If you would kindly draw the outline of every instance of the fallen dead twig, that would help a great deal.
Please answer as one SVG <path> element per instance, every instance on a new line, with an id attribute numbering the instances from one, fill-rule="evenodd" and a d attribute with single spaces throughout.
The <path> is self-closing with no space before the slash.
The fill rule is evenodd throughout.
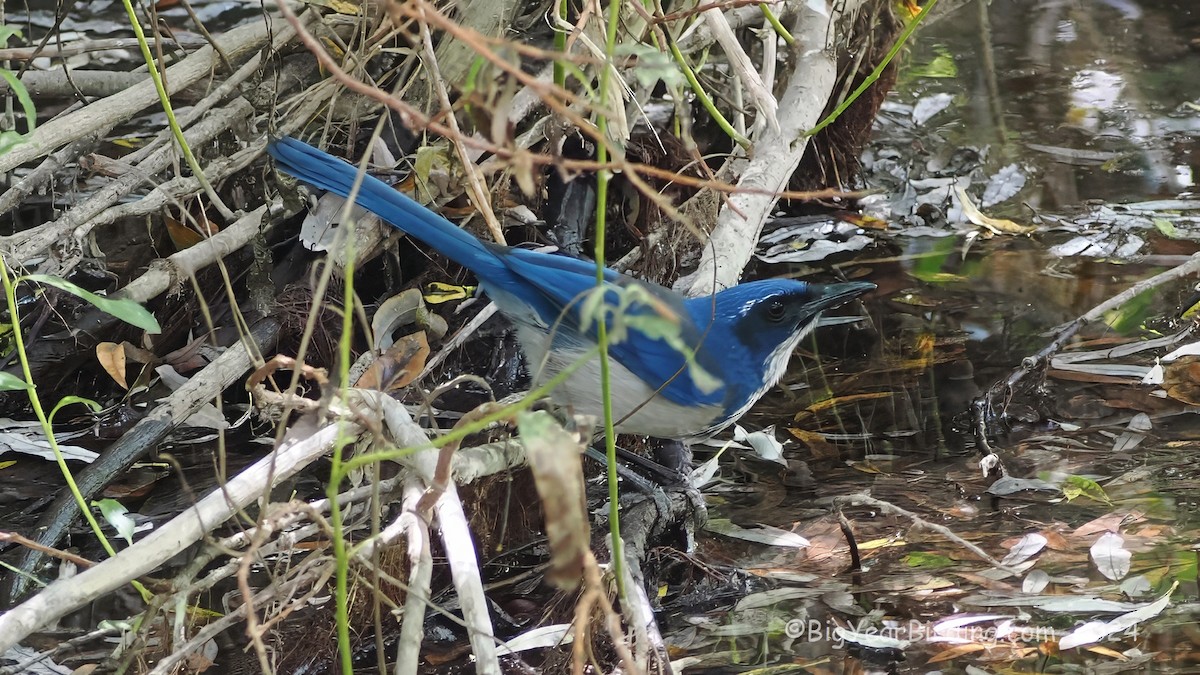
<path id="1" fill-rule="evenodd" d="M 87 501 L 115 476 L 119 475 L 163 439 L 167 434 L 253 367 L 259 353 L 273 344 L 278 335 L 279 323 L 267 318 L 254 327 L 251 337 L 255 344 L 249 348 L 240 344 L 229 349 L 192 378 L 146 416 L 75 477 L 79 490 Z M 78 504 L 70 492 L 64 490 L 39 519 L 38 528 L 42 544 L 51 545 L 60 539 L 70 524 L 79 514 Z M 9 573 L 5 596 L 11 600 L 20 597 L 27 587 L 27 581 L 23 575 Z M 27 548 L 16 562 L 19 568 L 28 571 L 35 569 L 43 554 Z"/>
<path id="2" fill-rule="evenodd" d="M 160 102 L 153 82 L 145 81 L 133 86 L 117 95 L 94 102 L 73 113 L 55 118 L 40 126 L 25 138 L 24 142 L 0 157 L 0 173 L 6 173 L 25 163 L 43 156 L 66 144 L 131 118 L 146 108 Z M 182 61 L 166 69 L 168 93 L 173 94 L 210 74 L 220 63 L 219 55 L 210 45 L 197 50 Z M 232 29 L 222 37 L 225 51 L 232 59 L 238 60 L 259 50 L 271 37 L 269 23 L 265 20 L 256 22 Z"/>
<path id="3" fill-rule="evenodd" d="M 256 462 L 220 488 L 211 492 L 190 508 L 161 527 L 116 555 L 69 579 L 55 582 L 27 600 L 0 616 L 0 652 L 6 650 L 42 626 L 141 576 L 148 574 L 262 494 L 268 475 L 280 480 L 291 476 L 328 451 L 341 434 L 356 432 L 354 427 L 343 424 L 327 426 L 302 439 L 289 434 L 274 452 Z"/>
<path id="4" fill-rule="evenodd" d="M 1139 295 L 1165 284 L 1200 272 L 1200 254 L 1194 254 L 1185 262 L 1174 268 L 1138 282 L 1119 294 L 1097 305 L 1083 315 L 1059 329 L 1052 340 L 1038 352 L 1022 360 L 1021 365 L 1010 373 L 1006 378 L 995 383 L 981 396 L 973 401 L 971 406 L 972 424 L 976 441 L 983 452 L 993 454 L 993 449 L 988 439 L 990 435 L 989 422 L 997 408 L 1005 405 L 1017 385 L 1027 376 L 1036 371 L 1045 369 L 1051 358 L 1080 330 L 1089 324 L 1102 319 L 1109 312 L 1115 310 Z"/>
<path id="5" fill-rule="evenodd" d="M 20 269 L 27 260 L 43 257 L 46 250 L 57 246 L 59 251 L 69 252 L 80 248 L 80 238 L 102 223 L 101 216 L 108 210 L 106 222 L 134 208 L 127 205 L 113 207 L 119 200 L 142 184 L 147 176 L 155 175 L 169 167 L 173 157 L 173 149 L 164 146 L 140 163 L 135 171 L 113 181 L 58 218 L 20 233 L 0 238 L 0 244 L 9 265 Z M 197 145 L 207 142 L 228 130 L 232 117 L 248 118 L 254 111 L 247 101 L 241 100 L 231 104 L 226 115 L 215 115 L 188 129 L 184 134 L 190 144 Z M 43 272 L 61 274 L 71 268 L 74 256 L 66 255 L 66 259 L 58 263 L 56 269 L 42 269 Z M 165 197 L 153 203 L 159 206 L 166 201 Z M 214 176 L 221 173 L 216 167 L 212 167 Z M 142 206 L 153 209 L 148 201 Z"/>
<path id="6" fill-rule="evenodd" d="M 411 476 L 404 488 L 405 521 L 407 541 L 407 552 L 410 568 L 407 593 L 399 635 L 395 673 L 418 672 L 423 638 L 427 601 L 430 595 L 433 564 L 430 543 L 429 525 L 423 520 L 416 517 L 416 506 L 425 490 L 425 486 Z"/>
<path id="7" fill-rule="evenodd" d="M 995 568 L 1011 575 L 1019 576 L 1021 572 L 1005 565 L 991 556 L 981 548 L 961 537 L 945 526 L 931 522 L 912 512 L 888 502 L 863 495 L 850 495 L 843 497 L 834 497 L 832 503 L 836 506 L 865 506 L 896 514 L 908 519 L 918 527 L 932 531 L 965 548 Z"/>
<path id="8" fill-rule="evenodd" d="M 51 659 L 60 654 L 68 653 L 94 641 L 101 641 L 119 635 L 124 629 L 117 627 L 107 626 L 56 644 L 53 648 L 41 652 L 21 662 L 0 669 L 0 675 L 19 675 L 40 672 L 34 669 L 35 665 L 47 659 Z"/>
<path id="9" fill-rule="evenodd" d="M 160 261 L 151 264 L 144 273 L 113 295 L 119 298 L 128 298 L 143 304 L 171 289 L 183 279 L 192 276 L 250 243 L 255 236 L 269 232 L 269 226 L 264 230 L 264 216 L 280 209 L 282 204 L 277 200 L 269 205 L 264 205 L 244 215 L 232 224 L 198 244 L 177 252 Z"/>
<path id="10" fill-rule="evenodd" d="M 111 127 L 91 135 L 85 136 L 47 157 L 32 171 L 0 195 L 0 214 L 6 214 L 19 205 L 28 197 L 54 179 L 67 164 L 90 152 L 111 129 Z"/>
<path id="11" fill-rule="evenodd" d="M 282 584 L 271 584 L 254 594 L 252 603 L 244 603 L 218 619 L 209 623 L 199 630 L 187 642 L 175 646 L 171 653 L 163 657 L 148 675 L 167 675 L 174 672 L 177 665 L 190 655 L 228 628 L 245 618 L 248 608 L 282 597 L 289 597 L 302 587 L 321 588 L 332 574 L 335 567 L 330 560 L 323 565 L 309 568 Z"/>

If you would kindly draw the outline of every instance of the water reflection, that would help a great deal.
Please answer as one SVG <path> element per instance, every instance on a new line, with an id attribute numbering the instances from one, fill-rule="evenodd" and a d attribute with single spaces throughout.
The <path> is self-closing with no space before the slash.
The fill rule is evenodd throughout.
<path id="1" fill-rule="evenodd" d="M 1200 468 L 1193 461 L 1197 422 L 1179 401 L 1161 401 L 1127 379 L 1064 372 L 1041 378 L 1007 402 L 1011 434 L 997 443 L 1013 476 L 1052 482 L 1067 476 L 1091 477 L 1106 486 L 1108 500 L 1064 500 L 1050 492 L 990 495 L 970 442 L 954 422 L 971 398 L 1048 342 L 1047 333 L 1196 250 L 1194 208 L 1178 204 L 1142 220 L 1116 203 L 1188 197 L 1200 159 L 1200 50 L 1200 5 L 1189 0 L 1151 2 L 997 0 L 967 6 L 920 32 L 910 63 L 881 118 L 866 159 L 868 186 L 884 189 L 893 240 L 842 268 L 869 265 L 880 290 L 869 306 L 876 337 L 869 363 L 844 364 L 835 372 L 811 367 L 784 380 L 790 391 L 755 413 L 824 436 L 825 445 L 798 434 L 789 455 L 808 461 L 812 480 L 800 488 L 762 475 L 712 491 L 712 516 L 791 529 L 813 542 L 807 551 L 783 551 L 712 536 L 703 542 L 705 558 L 749 571 L 769 589 L 797 593 L 755 612 L 742 605 L 666 628 L 694 653 L 761 664 L 788 660 L 831 670 L 929 671 L 940 648 L 929 643 L 909 644 L 902 655 L 848 651 L 832 637 L 798 641 L 777 627 L 797 618 L 827 626 L 873 615 L 870 625 L 937 619 L 981 607 L 963 596 L 978 584 L 997 594 L 1019 593 L 1021 578 L 984 581 L 978 565 L 894 515 L 868 508 L 848 513 L 859 541 L 871 540 L 862 575 L 848 573 L 849 546 L 826 505 L 834 498 L 863 492 L 907 507 L 996 553 L 1032 530 L 1059 538 L 1054 552 L 1037 563 L 1057 579 L 1055 593 L 1104 592 L 1087 552 L 1095 536 L 1080 534 L 1089 522 L 1135 514 L 1145 525 L 1116 524 L 1134 551 L 1135 571 L 1185 580 L 1184 598 L 1196 593 L 1178 537 L 1191 541 Z M 1008 164 L 1030 178 L 1010 196 L 984 205 L 987 212 L 1027 223 L 1035 209 L 1043 227 L 1034 238 L 1002 236 L 968 246 L 955 227 L 953 185 L 971 186 L 974 195 Z M 1080 337 L 1075 350 L 1136 342 L 1173 331 L 1186 288 L 1179 284 L 1138 298 Z M 1021 671 L 1090 666 L 1083 653 L 1040 654 L 1036 642 L 1011 641 L 959 655 L 952 668 L 989 664 Z M 1158 622 L 1146 627 L 1154 641 L 1113 641 L 1114 648 L 1162 649 L 1161 658 L 1192 649 L 1192 641 L 1176 628 Z M 1033 619 L 1065 628 L 1087 616 L 1037 615 Z M 1152 432 L 1131 431 L 1131 418 L 1145 410 L 1153 420 Z M 1155 231 L 1155 217 L 1179 228 L 1169 237 Z M 847 405 L 813 405 L 845 395 Z M 1132 255 L 1163 254 L 1151 264 Z M 1079 235 L 1088 247 L 1065 247 Z M 849 401 L 855 393 L 887 395 Z"/>
<path id="2" fill-rule="evenodd" d="M 1041 175 L 1039 189 L 1025 196 L 1033 208 L 1069 208 L 1091 199 L 1114 201 L 1143 198 L 1149 195 L 1174 195 L 1194 185 L 1200 117 L 1194 104 L 1200 97 L 1200 52 L 1196 39 L 1200 8 L 1188 0 L 1137 2 L 1122 0 L 1079 2 L 1038 2 L 1031 0 L 996 0 L 983 18 L 970 6 L 922 31 L 911 58 L 916 65 L 934 60 L 939 47 L 947 44 L 957 66 L 958 77 L 938 80 L 902 78 L 900 100 L 946 89 L 967 101 L 991 105 L 962 104 L 955 119 L 944 120 L 932 133 L 951 135 L 969 145 L 988 145 L 1003 137 L 994 154 L 1036 165 Z M 990 29 L 991 43 L 981 44 L 984 28 Z M 1029 143 L 1048 151 L 1028 153 Z M 988 82 L 993 76 L 997 86 L 990 92 Z"/>

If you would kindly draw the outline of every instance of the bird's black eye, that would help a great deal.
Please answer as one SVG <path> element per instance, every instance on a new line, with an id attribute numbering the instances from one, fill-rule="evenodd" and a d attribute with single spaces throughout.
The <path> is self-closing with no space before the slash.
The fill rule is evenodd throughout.
<path id="1" fill-rule="evenodd" d="M 767 316 L 772 321 L 779 322 L 784 318 L 786 309 L 785 303 L 779 300 L 771 300 L 767 306 Z"/>

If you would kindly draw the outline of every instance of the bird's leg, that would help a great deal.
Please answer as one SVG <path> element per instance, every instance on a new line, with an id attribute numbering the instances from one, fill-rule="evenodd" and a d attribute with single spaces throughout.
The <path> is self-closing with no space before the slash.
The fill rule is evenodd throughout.
<path id="1" fill-rule="evenodd" d="M 639 491 L 652 496 L 662 491 L 661 487 L 641 476 L 619 461 L 616 466 L 616 470 L 620 478 L 630 483 Z M 594 447 L 588 447 L 585 451 L 586 456 L 606 467 L 607 460 L 604 452 Z M 621 460 L 625 460 L 634 455 L 618 447 L 618 454 L 621 455 Z"/>
<path id="2" fill-rule="evenodd" d="M 654 458 L 660 465 L 676 472 L 678 476 L 686 478 L 693 468 L 693 454 L 690 445 L 685 441 L 673 439 L 651 439 L 651 446 Z"/>

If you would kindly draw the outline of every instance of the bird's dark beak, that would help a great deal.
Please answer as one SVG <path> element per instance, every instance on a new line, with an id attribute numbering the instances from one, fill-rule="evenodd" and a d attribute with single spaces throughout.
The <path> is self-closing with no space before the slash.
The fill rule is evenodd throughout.
<path id="1" fill-rule="evenodd" d="M 841 306 L 853 299 L 877 288 L 875 284 L 867 282 L 849 282 L 833 284 L 809 284 L 810 298 L 805 304 L 804 310 L 807 317 L 814 317 L 824 310 Z"/>

